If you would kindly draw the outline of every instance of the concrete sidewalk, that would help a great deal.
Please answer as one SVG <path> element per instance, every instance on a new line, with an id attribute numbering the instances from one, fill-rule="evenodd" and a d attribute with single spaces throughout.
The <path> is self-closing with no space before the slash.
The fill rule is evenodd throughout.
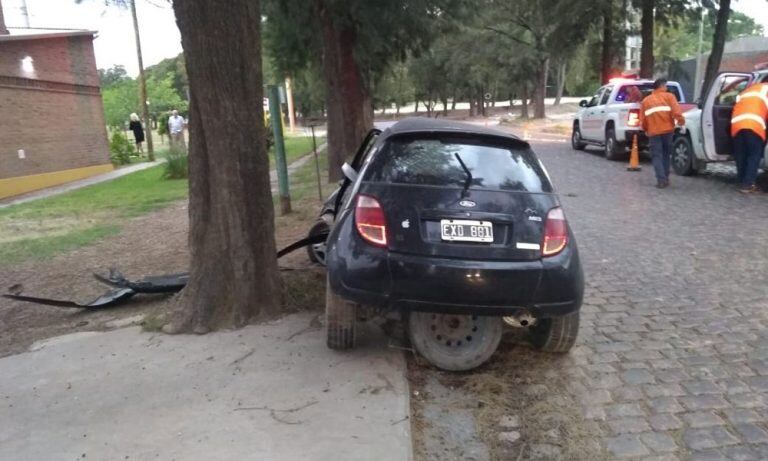
<path id="1" fill-rule="evenodd" d="M 376 327 L 367 327 L 361 346 L 349 354 L 327 350 L 317 312 L 292 315 L 271 323 L 201 336 L 172 336 L 141 332 L 138 326 L 106 332 L 85 332 L 54 338 L 32 347 L 33 351 L 0 359 L 0 442 L 0 459 L 99 459 L 312 460 L 410 460 L 411 450 L 408 391 L 403 354 L 387 347 L 387 340 Z"/>

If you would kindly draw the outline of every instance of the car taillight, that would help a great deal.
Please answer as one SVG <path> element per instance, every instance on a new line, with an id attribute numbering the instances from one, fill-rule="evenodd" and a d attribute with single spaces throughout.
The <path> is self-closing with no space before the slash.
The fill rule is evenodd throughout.
<path id="1" fill-rule="evenodd" d="M 377 199 L 373 197 L 361 194 L 356 199 L 355 220 L 356 227 L 361 237 L 369 243 L 382 247 L 386 247 L 387 243 L 386 221 L 383 210 Z"/>
<path id="2" fill-rule="evenodd" d="M 568 241 L 568 233 L 566 220 L 562 209 L 558 207 L 550 210 L 547 215 L 544 227 L 544 235 L 542 249 L 542 256 L 546 257 L 556 255 L 564 249 Z"/>
<path id="3" fill-rule="evenodd" d="M 640 113 L 639 109 L 630 109 L 628 114 L 627 125 L 628 126 L 632 127 L 636 127 L 640 125 L 639 113 Z"/>

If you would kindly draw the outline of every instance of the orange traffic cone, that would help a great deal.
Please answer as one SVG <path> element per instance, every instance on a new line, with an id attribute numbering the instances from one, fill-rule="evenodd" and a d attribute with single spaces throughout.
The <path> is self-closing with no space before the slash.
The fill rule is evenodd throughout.
<path id="1" fill-rule="evenodd" d="M 629 165 L 627 168 L 628 171 L 641 171 L 641 167 L 639 165 L 639 151 L 638 146 L 637 135 L 633 136 L 633 140 L 630 155 L 630 160 Z"/>

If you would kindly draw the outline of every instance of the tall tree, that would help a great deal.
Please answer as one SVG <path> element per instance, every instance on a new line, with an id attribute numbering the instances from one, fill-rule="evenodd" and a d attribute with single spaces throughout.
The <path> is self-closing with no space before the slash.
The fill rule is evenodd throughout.
<path id="1" fill-rule="evenodd" d="M 641 78 L 652 78 L 654 73 L 654 65 L 655 63 L 653 50 L 654 28 L 654 15 L 656 0 L 642 0 L 641 5 L 641 38 L 640 75 Z"/>
<path id="2" fill-rule="evenodd" d="M 146 80 L 144 72 L 143 58 L 141 44 L 136 8 L 135 4 L 135 0 L 130 0 L 130 6 L 133 22 L 134 32 L 138 62 L 139 76 L 139 93 L 140 105 L 146 127 L 146 139 L 148 157 L 149 161 L 155 161 L 152 134 L 152 123 L 149 112 L 149 108 L 147 102 L 147 95 Z"/>
<path id="3" fill-rule="evenodd" d="M 730 0 L 720 0 L 715 29 L 712 41 L 712 48 L 707 63 L 701 94 L 706 94 L 713 82 L 719 70 L 727 37 L 728 23 L 731 11 Z"/>
<path id="4" fill-rule="evenodd" d="M 545 103 L 548 69 L 551 58 L 560 52 L 561 48 L 574 46 L 584 40 L 585 36 L 583 26 L 587 18 L 599 14 L 594 3 L 584 0 L 532 0 L 530 1 L 504 2 L 492 2 L 483 14 L 487 22 L 487 29 L 497 33 L 520 45 L 526 47 L 535 63 L 535 71 L 532 79 L 534 91 L 534 118 L 545 118 Z"/>
<path id="5" fill-rule="evenodd" d="M 260 4 L 258 0 L 174 0 L 173 5 L 182 39 L 190 88 L 189 197 L 191 274 L 189 283 L 176 299 L 176 308 L 164 330 L 171 333 L 191 331 L 202 333 L 217 327 L 242 326 L 253 319 L 271 316 L 280 311 L 280 285 L 278 275 L 274 234 L 274 214 L 270 190 L 269 165 L 266 150 L 262 105 L 263 97 L 261 65 Z"/>
<path id="6" fill-rule="evenodd" d="M 602 13 L 603 25 L 601 63 L 601 83 L 605 83 L 610 79 L 613 69 L 613 62 L 614 58 L 613 53 L 614 11 L 613 4 L 613 0 L 606 0 L 604 4 Z"/>
<path id="7" fill-rule="evenodd" d="M 320 57 L 325 82 L 328 129 L 329 180 L 334 181 L 341 177 L 340 167 L 346 158 L 354 153 L 365 131 L 372 126 L 373 119 L 371 91 L 373 84 L 394 60 L 402 60 L 408 52 L 424 50 L 432 39 L 454 15 L 461 0 L 392 0 L 384 2 L 376 0 L 265 0 L 266 38 L 277 68 L 285 74 L 293 75 Z"/>

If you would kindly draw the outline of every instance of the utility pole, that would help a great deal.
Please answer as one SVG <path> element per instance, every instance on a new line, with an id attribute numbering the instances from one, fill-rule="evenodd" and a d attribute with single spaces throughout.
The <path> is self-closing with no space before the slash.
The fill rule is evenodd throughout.
<path id="1" fill-rule="evenodd" d="M 693 81 L 694 91 L 694 101 L 698 100 L 701 95 L 701 76 L 703 39 L 704 23 L 706 11 L 703 5 L 701 7 L 701 14 L 699 28 L 698 46 L 696 58 L 695 76 Z"/>
<path id="2" fill-rule="evenodd" d="M 145 78 L 140 36 L 136 10 L 135 0 L 130 0 L 130 5 L 133 21 L 138 61 L 139 73 L 139 92 L 140 104 L 142 108 L 143 116 L 146 125 L 145 130 L 146 135 L 148 158 L 150 162 L 155 160 L 152 137 L 152 124 L 149 113 L 149 108 L 147 102 L 146 80 Z"/>
<path id="3" fill-rule="evenodd" d="M 274 146 L 279 193 L 280 199 L 281 215 L 285 215 L 291 212 L 291 205 L 288 180 L 288 174 L 284 143 L 282 124 L 282 116 L 280 108 L 280 97 L 278 85 L 270 85 L 266 87 L 268 91 L 270 117 L 274 136 Z"/>

